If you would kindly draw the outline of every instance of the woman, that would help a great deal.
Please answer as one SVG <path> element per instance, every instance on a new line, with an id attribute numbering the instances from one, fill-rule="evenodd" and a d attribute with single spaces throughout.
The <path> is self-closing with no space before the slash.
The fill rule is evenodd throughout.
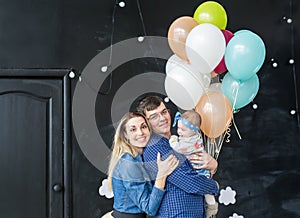
<path id="1" fill-rule="evenodd" d="M 153 217 L 157 212 L 164 194 L 164 189 L 167 176 L 173 172 L 178 165 L 179 161 L 172 155 L 163 161 L 162 161 L 159 153 L 158 152 L 157 161 L 158 171 L 155 182 L 153 186 L 147 173 L 143 166 L 143 163 L 141 154 L 149 139 L 151 133 L 147 119 L 142 114 L 135 112 L 129 112 L 124 115 L 117 128 L 114 138 L 113 149 L 108 171 L 108 178 L 114 194 L 114 209 L 113 216 L 117 218 L 135 217 L 136 218 L 145 218 L 147 214 Z"/>

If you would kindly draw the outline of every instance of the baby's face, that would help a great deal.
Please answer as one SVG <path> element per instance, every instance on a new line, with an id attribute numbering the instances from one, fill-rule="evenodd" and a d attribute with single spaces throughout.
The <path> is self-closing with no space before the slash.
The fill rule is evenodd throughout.
<path id="1" fill-rule="evenodd" d="M 177 126 L 178 124 L 177 132 L 180 137 L 189 137 L 194 135 L 195 133 L 195 132 L 184 125 L 181 120 L 179 120 Z"/>

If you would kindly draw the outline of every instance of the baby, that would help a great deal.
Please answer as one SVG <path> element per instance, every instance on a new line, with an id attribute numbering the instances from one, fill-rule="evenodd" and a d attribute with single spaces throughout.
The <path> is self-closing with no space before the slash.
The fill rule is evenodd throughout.
<path id="1" fill-rule="evenodd" d="M 172 148 L 179 153 L 184 154 L 188 158 L 196 153 L 202 152 L 204 150 L 203 139 L 200 131 L 201 119 L 200 115 L 196 112 L 192 110 L 188 110 L 182 114 L 179 112 L 176 113 L 173 125 L 173 128 L 177 124 L 177 132 L 179 136 L 172 135 L 169 141 Z M 216 214 L 218 210 L 218 205 L 213 195 L 205 194 L 205 198 L 207 205 L 207 217 L 209 217 Z M 207 176 L 205 177 L 210 177 L 210 171 L 206 169 L 199 169 L 195 170 L 200 174 Z M 194 166 L 196 164 L 191 164 Z"/>

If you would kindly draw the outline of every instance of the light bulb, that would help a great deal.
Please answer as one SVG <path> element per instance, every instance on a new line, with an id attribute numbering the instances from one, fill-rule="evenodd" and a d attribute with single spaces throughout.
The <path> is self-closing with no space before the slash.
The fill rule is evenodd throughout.
<path id="1" fill-rule="evenodd" d="M 75 73 L 72 71 L 70 71 L 69 74 L 69 78 L 74 78 L 75 77 Z"/>
<path id="2" fill-rule="evenodd" d="M 144 41 L 144 37 L 143 36 L 139 36 L 138 38 L 138 42 L 143 42 Z"/>
<path id="3" fill-rule="evenodd" d="M 101 69 L 102 72 L 106 72 L 108 68 L 107 66 L 102 66 Z"/>
<path id="4" fill-rule="evenodd" d="M 272 63 L 273 68 L 277 68 L 278 67 L 278 63 L 277 62 L 273 62 L 275 63 Z"/>
<path id="5" fill-rule="evenodd" d="M 120 3 L 119 1 L 119 6 L 123 8 L 124 6 L 125 8 L 125 2 L 121 1 Z"/>

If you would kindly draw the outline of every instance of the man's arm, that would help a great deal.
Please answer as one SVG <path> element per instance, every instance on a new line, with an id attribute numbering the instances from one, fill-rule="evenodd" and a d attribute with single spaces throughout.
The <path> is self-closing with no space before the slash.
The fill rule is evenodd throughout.
<path id="1" fill-rule="evenodd" d="M 157 171 L 157 167 L 154 163 L 156 158 L 157 152 L 161 153 L 163 158 L 166 158 L 168 155 L 173 154 L 180 160 L 180 163 L 176 170 L 169 176 L 168 175 L 167 181 L 171 183 L 184 191 L 188 193 L 201 194 L 201 195 L 208 194 L 217 194 L 218 192 L 217 183 L 213 180 L 205 177 L 205 176 L 197 174 L 197 173 L 192 167 L 188 160 L 184 156 L 177 153 L 173 151 L 169 144 L 168 140 L 165 138 L 161 138 L 161 139 L 151 143 L 145 148 L 143 154 L 144 158 L 145 166 L 152 176 L 156 175 Z"/>
<path id="2" fill-rule="evenodd" d="M 194 155 L 189 158 L 190 162 L 194 164 L 195 164 L 194 169 L 198 170 L 199 169 L 208 169 L 210 172 L 211 177 L 216 173 L 218 165 L 218 162 L 209 154 L 204 150 L 202 152 L 198 152 L 197 155 Z"/>

